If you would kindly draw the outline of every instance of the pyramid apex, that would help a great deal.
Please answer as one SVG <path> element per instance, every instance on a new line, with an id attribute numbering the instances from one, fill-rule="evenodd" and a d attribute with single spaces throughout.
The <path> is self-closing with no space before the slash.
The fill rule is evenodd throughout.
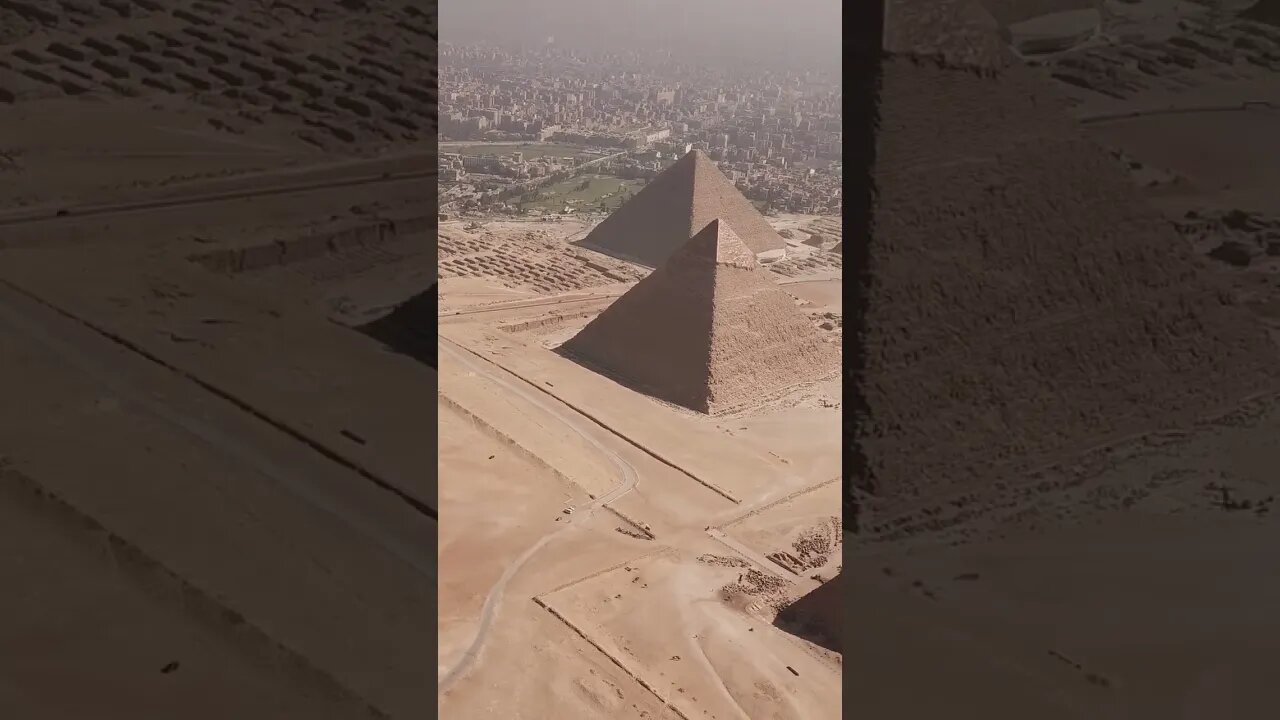
<path id="1" fill-rule="evenodd" d="M 755 255 L 742 240 L 722 218 L 714 218 L 690 240 L 689 244 L 695 255 L 713 261 L 716 265 L 751 269 L 757 267 Z"/>
<path id="2" fill-rule="evenodd" d="M 590 231 L 581 244 L 624 259 L 656 268 L 682 248 L 714 219 L 726 219 L 732 223 L 735 233 L 756 256 L 779 256 L 785 254 L 785 242 L 707 154 L 692 149 L 676 162 L 659 173 L 634 197 Z"/>
<path id="3" fill-rule="evenodd" d="M 682 156 L 678 162 L 688 165 L 696 166 L 710 164 L 714 166 L 712 159 L 704 152 L 698 149 L 692 149 Z"/>

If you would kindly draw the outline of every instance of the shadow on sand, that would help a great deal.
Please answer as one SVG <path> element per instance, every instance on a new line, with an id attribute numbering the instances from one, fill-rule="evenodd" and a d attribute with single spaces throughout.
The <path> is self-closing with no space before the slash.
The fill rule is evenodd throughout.
<path id="1" fill-rule="evenodd" d="M 438 367 L 436 335 L 429 329 L 435 327 L 438 295 L 435 283 L 430 288 L 412 297 L 399 305 L 387 315 L 358 327 L 358 331 L 380 342 L 391 351 L 408 356 L 433 368 Z"/>
<path id="2" fill-rule="evenodd" d="M 838 653 L 842 652 L 842 637 L 843 618 L 842 593 L 843 589 L 842 574 L 837 576 L 798 599 L 779 613 L 774 622 L 775 627 L 827 649 Z"/>

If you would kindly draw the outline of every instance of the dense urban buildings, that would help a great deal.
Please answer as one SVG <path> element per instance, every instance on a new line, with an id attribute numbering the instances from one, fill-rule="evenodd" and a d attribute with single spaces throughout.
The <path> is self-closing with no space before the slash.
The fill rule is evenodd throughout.
<path id="1" fill-rule="evenodd" d="M 592 161 L 591 171 L 646 181 L 692 148 L 704 151 L 746 196 L 766 210 L 811 214 L 841 213 L 841 94 L 838 74 L 809 70 L 732 72 L 633 54 L 586 54 L 549 44 L 533 50 L 516 51 L 483 46 L 442 44 L 440 85 L 441 189 L 444 204 L 487 201 L 488 206 L 515 198 L 542 184 L 584 172 L 584 163 Z M 582 149 L 574 158 L 530 157 L 516 150 L 508 154 L 467 155 L 465 142 L 549 142 Z"/>

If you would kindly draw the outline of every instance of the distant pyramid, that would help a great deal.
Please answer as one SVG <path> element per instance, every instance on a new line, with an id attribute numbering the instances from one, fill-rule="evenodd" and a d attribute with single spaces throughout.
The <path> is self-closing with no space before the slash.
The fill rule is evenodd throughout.
<path id="1" fill-rule="evenodd" d="M 1013 60 L 994 22 L 970 4 L 948 0 L 888 0 L 880 47 L 854 46 L 846 86 L 853 109 L 845 149 L 850 183 L 861 189 L 846 206 L 852 255 L 846 259 L 845 336 L 849 366 L 844 384 L 850 481 L 882 511 L 881 519 L 903 518 L 948 493 L 981 491 L 1097 445 L 1170 425 L 1183 427 L 1199 416 L 1232 407 L 1254 393 L 1275 388 L 1280 356 L 1255 319 L 1238 306 L 1167 220 L 1148 208 L 1123 168 L 1088 140 L 1035 71 Z"/>
<path id="2" fill-rule="evenodd" d="M 592 230 L 579 244 L 610 255 L 656 268 L 696 233 L 718 217 L 726 222 L 760 260 L 780 259 L 785 253 L 785 242 L 754 207 L 700 150 L 693 150 L 657 176 L 636 195 Z"/>
<path id="3" fill-rule="evenodd" d="M 759 267 L 754 254 L 723 220 L 713 219 L 661 266 L 622 296 L 562 347 L 563 353 L 600 369 L 647 394 L 701 412 L 713 414 L 756 403 L 767 396 L 799 384 L 831 376 L 839 370 L 839 350 L 824 342 L 791 297 L 771 280 L 769 272 Z"/>

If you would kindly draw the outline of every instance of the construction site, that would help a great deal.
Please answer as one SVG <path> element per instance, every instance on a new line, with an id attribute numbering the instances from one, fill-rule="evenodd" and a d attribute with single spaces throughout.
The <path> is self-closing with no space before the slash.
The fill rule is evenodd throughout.
<path id="1" fill-rule="evenodd" d="M 835 718 L 840 716 L 839 604 L 829 600 L 841 571 L 840 395 L 841 265 L 838 218 L 790 216 L 769 224 L 704 154 L 694 149 L 597 225 L 513 221 L 440 223 L 440 506 L 440 714 L 468 718 L 618 717 L 623 718 Z"/>
<path id="2" fill-rule="evenodd" d="M 889 0 L 869 23 L 884 32 L 855 46 L 845 93 L 850 104 L 846 173 L 862 197 L 847 204 L 849 283 L 845 356 L 848 497 L 846 665 L 866 717 L 936 717 L 1037 718 L 1271 717 L 1275 713 L 1268 659 L 1280 646 L 1273 609 L 1280 594 L 1269 559 L 1280 532 L 1271 504 L 1280 487 L 1280 247 L 1274 247 L 1280 167 L 1273 159 L 1280 102 L 1280 34 L 1273 2 L 925 2 Z"/>
<path id="3" fill-rule="evenodd" d="M 414 352 L 415 333 L 401 319 L 435 283 L 435 9 L 416 2 L 301 0 L 289 2 L 0 1 L 0 378 L 0 531 L 6 551 L 0 554 L 0 716 L 16 718 L 409 718 L 430 715 L 434 698 L 436 488 L 430 442 L 435 369 Z"/>

